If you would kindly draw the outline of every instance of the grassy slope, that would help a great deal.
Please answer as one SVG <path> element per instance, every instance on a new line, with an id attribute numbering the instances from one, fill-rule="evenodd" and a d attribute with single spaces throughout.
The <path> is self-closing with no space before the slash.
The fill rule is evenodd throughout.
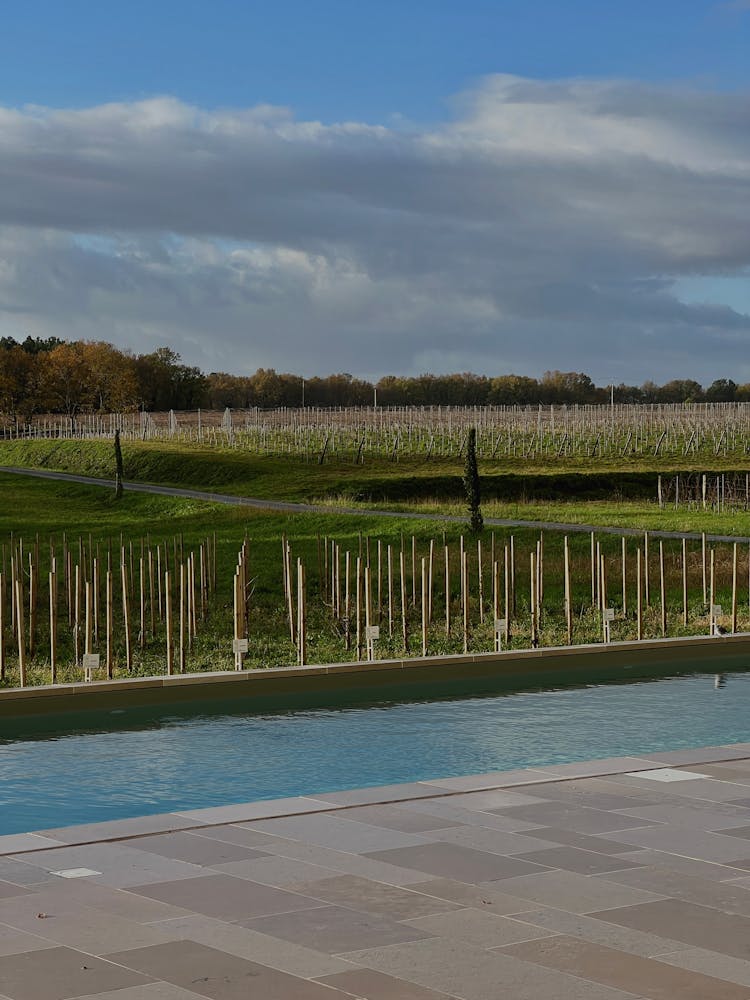
<path id="1" fill-rule="evenodd" d="M 187 552 L 213 531 L 218 541 L 219 585 L 210 622 L 201 629 L 189 670 L 207 670 L 231 666 L 231 580 L 237 552 L 245 533 L 249 537 L 253 583 L 250 667 L 294 663 L 295 652 L 288 638 L 281 587 L 280 539 L 283 533 L 290 538 L 294 557 L 301 556 L 308 567 L 309 663 L 346 659 L 340 632 L 318 598 L 318 535 L 333 538 L 356 557 L 362 536 L 372 535 L 371 552 L 376 566 L 377 539 L 398 549 L 403 531 L 410 564 L 410 534 L 418 537 L 418 559 L 427 554 L 430 537 L 437 544 L 436 621 L 431 634 L 431 652 L 461 651 L 456 554 L 461 525 L 446 525 L 446 538 L 453 550 L 453 631 L 449 640 L 443 633 L 442 526 L 435 522 L 347 516 L 337 513 L 294 515 L 263 512 L 168 497 L 128 494 L 116 504 L 109 489 L 0 475 L 0 555 L 4 564 L 11 534 L 24 537 L 26 550 L 37 532 L 44 552 L 49 535 L 55 535 L 57 546 L 64 531 L 75 551 L 79 534 L 102 544 L 102 556 L 111 537 L 116 552 L 121 534 L 126 545 L 148 534 L 152 543 L 182 535 Z M 665 544 L 668 600 L 671 606 L 670 634 L 706 632 L 707 624 L 700 594 L 700 545 L 692 544 L 689 549 L 691 622 L 687 630 L 681 626 L 680 544 L 671 542 Z M 547 532 L 545 536 L 545 613 L 543 645 L 564 642 L 561 577 L 563 533 Z M 590 612 L 589 536 L 571 535 L 576 641 L 597 641 L 599 629 L 597 617 Z M 515 529 L 519 618 L 513 643 L 517 648 L 528 647 L 529 552 L 535 548 L 539 532 Z M 619 537 L 599 536 L 610 574 L 610 602 L 619 605 Z M 142 674 L 164 669 L 164 640 L 157 635 L 144 652 L 136 648 L 135 671 Z M 731 546 L 717 547 L 717 602 L 730 606 Z M 633 637 L 633 565 L 636 541 L 628 541 L 630 617 L 615 622 L 613 638 Z M 492 649 L 491 610 L 480 628 L 473 597 L 471 649 Z M 740 627 L 748 627 L 748 552 L 743 546 L 740 568 Z M 47 679 L 45 641 L 40 633 L 40 657 L 32 677 L 38 684 Z M 390 643 L 383 632 L 379 656 L 401 655 L 399 629 Z M 652 546 L 651 576 L 653 600 L 658 600 L 658 547 Z M 484 532 L 485 598 L 490 596 L 489 568 L 490 532 Z M 418 609 L 411 613 L 411 653 L 419 653 Z M 658 611 L 653 605 L 646 616 L 646 635 L 658 635 Z M 499 557 L 510 531 L 496 531 L 495 540 Z M 76 679 L 68 654 L 61 678 Z M 467 538 L 473 575 L 476 571 L 476 547 Z M 8 681 L 14 683 L 13 653 Z M 10 637 L 6 634 L 6 649 L 11 650 Z"/>
<path id="2" fill-rule="evenodd" d="M 382 461 L 359 466 L 337 460 L 320 465 L 289 457 L 263 457 L 229 449 L 130 441 L 124 447 L 126 479 L 274 499 L 324 502 L 417 512 L 463 514 L 460 463 L 443 460 Z M 593 461 L 587 464 L 555 463 L 542 468 L 535 466 L 522 467 L 520 462 L 514 467 L 485 464 L 481 465 L 485 516 L 600 525 L 750 535 L 750 518 L 747 514 L 666 508 L 661 511 L 654 502 L 656 473 L 669 474 L 669 468 L 626 470 L 641 498 L 612 500 L 624 486 L 619 472 Z M 112 477 L 112 448 L 109 442 L 93 441 L 0 441 L 0 464 L 45 468 L 103 477 Z M 532 495 L 564 494 L 560 500 L 517 500 L 518 492 Z"/>

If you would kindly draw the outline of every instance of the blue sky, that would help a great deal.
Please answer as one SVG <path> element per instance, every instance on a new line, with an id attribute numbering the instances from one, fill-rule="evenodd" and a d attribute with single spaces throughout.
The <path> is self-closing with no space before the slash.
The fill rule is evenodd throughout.
<path id="1" fill-rule="evenodd" d="M 547 368 L 584 370 L 604 383 L 678 377 L 750 379 L 750 0 L 232 0 L 130 0 L 28 0 L 5 5 L 0 36 L 0 335 L 107 338 L 139 351 L 167 344 L 208 370 L 274 367 L 307 375 L 339 370 L 373 378 L 392 372 L 472 370 L 540 375 Z"/>
<path id="2" fill-rule="evenodd" d="M 423 122 L 450 114 L 450 98 L 484 75 L 499 72 L 544 79 L 581 76 L 618 77 L 646 80 L 690 80 L 718 87 L 739 88 L 750 82 L 750 4 L 701 0 L 378 0 L 132 0 L 27 0 L 5 5 L 0 43 L 0 101 L 7 105 L 81 106 L 167 94 L 201 106 L 246 106 L 264 102 L 291 106 L 304 119 L 382 121 L 397 114 Z"/>

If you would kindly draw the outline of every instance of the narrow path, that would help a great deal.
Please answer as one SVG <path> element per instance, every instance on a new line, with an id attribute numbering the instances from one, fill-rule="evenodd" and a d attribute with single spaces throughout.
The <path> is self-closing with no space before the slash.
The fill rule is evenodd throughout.
<path id="1" fill-rule="evenodd" d="M 464 516 L 331 506 L 271 500 L 137 482 L 123 482 L 124 489 L 133 492 L 170 496 L 285 513 L 343 514 L 351 516 L 422 520 L 453 523 L 465 523 L 468 519 Z M 635 528 L 559 522 L 485 517 L 484 523 L 491 527 L 507 527 L 582 533 L 614 534 L 637 537 L 643 535 L 643 530 Z M 17 467 L 0 466 L 0 473 L 5 473 L 114 489 L 114 481 L 74 474 Z M 661 530 L 649 530 L 650 537 L 701 540 L 700 532 L 681 532 Z M 750 536 L 713 534 L 705 533 L 709 541 L 750 543 Z"/>

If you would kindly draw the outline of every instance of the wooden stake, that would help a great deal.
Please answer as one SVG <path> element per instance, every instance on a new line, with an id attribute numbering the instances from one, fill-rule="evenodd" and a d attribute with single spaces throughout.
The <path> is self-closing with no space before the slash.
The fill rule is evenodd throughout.
<path id="1" fill-rule="evenodd" d="M 661 625 L 662 637 L 666 637 L 667 633 L 667 611 L 665 585 L 664 550 L 663 541 L 659 540 L 659 566 Z"/>
<path id="2" fill-rule="evenodd" d="M 511 577 L 510 572 L 510 568 L 509 546 L 505 544 L 504 549 L 504 602 L 505 634 L 504 639 L 507 649 L 511 635 L 511 629 L 510 622 L 513 605 L 511 597 L 510 582 Z"/>
<path id="3" fill-rule="evenodd" d="M 480 624 L 484 623 L 484 611 L 483 604 L 484 600 L 483 577 L 482 544 L 481 539 L 477 539 L 477 555 L 478 563 L 477 567 L 478 585 L 479 616 Z"/>
<path id="4" fill-rule="evenodd" d="M 146 646 L 146 602 L 144 557 L 142 555 L 139 559 L 139 620 L 140 624 L 139 637 L 139 644 L 142 651 Z"/>
<path id="5" fill-rule="evenodd" d="M 532 648 L 536 648 L 538 644 L 537 633 L 537 584 L 536 553 L 533 549 L 530 553 L 530 638 Z"/>
<path id="6" fill-rule="evenodd" d="M 18 658 L 20 687 L 26 687 L 26 659 L 25 638 L 24 615 L 24 606 L 21 580 L 17 577 L 15 581 L 15 594 L 16 604 L 17 626 Z"/>
<path id="7" fill-rule="evenodd" d="M 567 534 L 564 538 L 564 604 L 566 623 L 566 630 L 567 644 L 572 646 L 572 607 L 570 577 L 570 563 L 569 540 Z"/>
<path id="8" fill-rule="evenodd" d="M 5 650 L 5 573 L 0 571 L 0 680 L 4 680 L 6 673 Z"/>
<path id="9" fill-rule="evenodd" d="M 411 542 L 411 559 L 412 581 L 412 605 L 415 609 L 417 605 L 416 594 L 416 539 L 414 535 L 412 535 Z"/>
<path id="10" fill-rule="evenodd" d="M 363 650 L 362 606 L 363 600 L 363 574 L 362 557 L 358 555 L 356 563 L 356 639 L 357 659 L 362 660 Z"/>
<path id="11" fill-rule="evenodd" d="M 682 579 L 682 595 L 683 617 L 683 624 L 686 628 L 688 624 L 688 586 L 687 563 L 687 540 L 684 536 L 682 539 L 682 555 L 681 559 Z"/>
<path id="12" fill-rule="evenodd" d="M 106 653 L 106 663 L 105 663 L 107 679 L 111 679 L 113 675 L 113 652 L 112 648 L 113 640 L 113 579 L 111 570 L 107 568 L 105 580 L 105 609 Z"/>
<path id="13" fill-rule="evenodd" d="M 49 592 L 49 615 L 50 637 L 50 684 L 56 684 L 57 658 L 57 585 L 55 563 L 54 557 L 51 564 L 51 569 L 48 576 Z M 2 585 L 0 582 L 0 604 L 2 601 Z M 0 633 L 2 630 L 2 625 L 0 620 Z"/>
<path id="14" fill-rule="evenodd" d="M 170 571 L 166 570 L 164 576 L 165 607 L 166 617 L 166 647 L 167 675 L 171 676 L 174 672 L 173 620 Z"/>
<path id="15" fill-rule="evenodd" d="M 449 548 L 447 544 L 444 547 L 444 565 L 445 587 L 445 628 L 446 636 L 450 636 L 451 620 L 451 598 L 450 575 L 450 565 Z"/>
<path id="16" fill-rule="evenodd" d="M 642 553 L 640 545 L 637 550 L 637 595 L 636 599 L 637 607 L 637 640 L 643 640 L 642 613 L 643 587 L 642 574 Z"/>
<path id="17" fill-rule="evenodd" d="M 429 547 L 428 570 L 428 624 L 432 624 L 433 618 L 433 591 L 434 569 L 434 540 L 430 539 Z"/>
<path id="18" fill-rule="evenodd" d="M 427 657 L 428 647 L 428 623 L 429 611 L 428 588 L 428 579 L 427 560 L 422 556 L 421 563 L 421 570 L 422 586 L 421 595 L 422 599 L 421 603 L 422 647 L 422 655 Z"/>
<path id="19" fill-rule="evenodd" d="M 348 652 L 351 647 L 351 618 L 350 595 L 350 581 L 351 557 L 350 552 L 348 549 L 345 554 L 345 596 L 344 600 L 345 638 L 345 647 Z"/>
<path id="20" fill-rule="evenodd" d="M 122 598 L 123 618 L 126 658 L 126 668 L 129 673 L 132 669 L 132 658 L 129 607 L 128 580 L 128 575 L 127 566 L 125 558 L 125 549 L 121 550 L 121 582 Z"/>
<path id="21" fill-rule="evenodd" d="M 76 563 L 74 571 L 74 587 L 75 591 L 74 600 L 74 649 L 75 665 L 77 666 L 81 663 L 80 652 L 80 636 L 81 614 L 81 586 L 80 565 Z"/>
<path id="22" fill-rule="evenodd" d="M 400 559 L 400 582 L 401 604 L 402 633 L 403 649 L 406 655 L 408 652 L 408 603 L 406 587 L 406 577 L 405 554 L 402 546 L 399 553 Z"/>
<path id="23" fill-rule="evenodd" d="M 387 597 L 388 601 L 388 625 L 389 639 L 393 636 L 394 613 L 393 590 L 393 555 L 390 543 L 387 547 L 387 583 L 388 593 Z"/>
<path id="24" fill-rule="evenodd" d="M 92 585 L 88 580 L 85 584 L 85 631 L 84 652 L 89 655 L 92 651 L 93 611 L 93 600 Z"/>
<path id="25" fill-rule="evenodd" d="M 187 598 L 186 575 L 186 568 L 184 562 L 180 561 L 179 566 L 179 669 L 180 673 L 184 673 L 186 668 L 186 642 L 187 620 Z"/>
<path id="26" fill-rule="evenodd" d="M 469 567 L 468 552 L 464 551 L 463 556 L 462 579 L 463 615 L 463 645 L 464 653 L 468 653 L 469 625 L 470 601 L 469 588 Z"/>
<path id="27" fill-rule="evenodd" d="M 34 566 L 32 553 L 29 551 L 29 645 L 28 649 L 29 653 L 29 657 L 32 661 L 36 651 L 35 647 L 37 599 L 36 600 L 37 577 Z"/>
<path id="28" fill-rule="evenodd" d="M 297 625 L 298 647 L 298 662 L 300 666 L 304 666 L 307 661 L 306 638 L 306 592 L 305 569 L 300 558 L 297 561 L 297 602 L 298 616 Z"/>

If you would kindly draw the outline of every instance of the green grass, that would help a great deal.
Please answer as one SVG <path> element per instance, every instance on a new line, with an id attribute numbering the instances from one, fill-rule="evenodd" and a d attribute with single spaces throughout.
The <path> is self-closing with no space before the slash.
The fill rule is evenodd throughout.
<path id="1" fill-rule="evenodd" d="M 77 553 L 78 536 L 98 547 L 103 561 L 111 538 L 114 552 L 133 542 L 137 561 L 141 539 L 148 537 L 152 545 L 166 540 L 172 553 L 176 536 L 180 536 L 186 553 L 215 532 L 218 557 L 218 589 L 187 666 L 190 671 L 231 667 L 231 579 L 242 538 L 249 537 L 252 584 L 249 667 L 263 667 L 294 663 L 296 654 L 288 635 L 281 588 L 281 537 L 288 535 L 294 558 L 301 556 L 308 570 L 309 662 L 332 662 L 354 657 L 344 649 L 341 626 L 323 602 L 318 571 L 318 538 L 329 537 L 355 557 L 366 550 L 369 535 L 373 572 L 376 568 L 377 539 L 398 551 L 404 533 L 409 573 L 412 533 L 418 540 L 418 560 L 427 555 L 430 538 L 436 543 L 435 622 L 430 631 L 430 652 L 462 652 L 458 595 L 457 545 L 462 525 L 445 524 L 445 539 L 452 547 L 452 634 L 445 635 L 442 564 L 443 526 L 440 522 L 345 515 L 339 512 L 290 515 L 168 497 L 129 493 L 116 503 L 111 490 L 0 474 L 0 545 L 6 574 L 11 538 L 23 538 L 26 553 L 38 534 L 42 551 L 42 581 L 46 581 L 46 545 L 52 535 L 59 555 L 63 531 Z M 700 545 L 689 547 L 690 625 L 681 623 L 680 542 L 666 542 L 665 546 L 670 635 L 707 633 L 708 622 L 700 588 Z M 563 533 L 545 532 L 545 586 L 542 645 L 564 643 L 562 577 Z M 600 641 L 598 617 L 591 611 L 589 536 L 571 534 L 575 642 Z M 513 647 L 528 647 L 529 552 L 536 548 L 539 532 L 515 528 L 518 613 L 513 625 Z M 488 529 L 483 536 L 485 571 L 485 622 L 480 626 L 476 590 L 477 544 L 467 537 L 472 577 L 471 650 L 489 651 L 493 644 L 489 565 L 493 534 Z M 163 673 L 165 661 L 163 625 L 142 649 L 136 647 L 133 674 Z M 634 638 L 634 563 L 637 540 L 631 539 L 628 544 L 628 615 L 617 614 L 612 638 Z M 620 608 L 620 538 L 602 535 L 598 539 L 608 562 L 610 604 Z M 717 601 L 726 608 L 730 605 L 731 545 L 716 546 Z M 645 616 L 646 636 L 659 635 L 657 544 L 651 543 L 651 605 Z M 38 638 L 39 652 L 29 674 L 32 683 L 44 683 L 48 678 L 45 620 L 42 614 Z M 740 626 L 750 627 L 748 604 L 748 551 L 743 545 L 740 566 Z M 80 679 L 80 669 L 72 665 L 72 646 L 66 620 L 63 629 L 60 679 Z M 384 624 L 378 648 L 378 657 L 403 655 L 399 623 L 391 640 Z M 410 655 L 419 654 L 419 600 L 410 611 Z M 6 616 L 6 648 L 9 654 L 6 684 L 18 683 L 14 655 Z M 500 558 L 511 531 L 495 531 L 496 554 Z M 118 674 L 123 672 L 122 641 L 118 640 L 116 652 Z M 581 505 L 580 514 L 592 521 L 590 505 Z"/>
<path id="2" fill-rule="evenodd" d="M 321 465 L 292 456 L 261 456 L 234 449 L 172 443 L 127 441 L 123 446 L 126 479 L 271 499 L 298 501 L 343 500 L 370 506 L 417 502 L 457 503 L 462 499 L 462 460 L 411 458 L 393 462 L 383 459 L 360 465 L 337 457 Z M 576 500 L 616 498 L 646 500 L 656 499 L 656 477 L 680 471 L 706 472 L 715 469 L 740 472 L 750 468 L 747 455 L 714 460 L 708 467 L 686 460 L 680 463 L 625 459 L 617 463 L 588 460 L 554 460 L 544 463 L 530 463 L 519 458 L 501 462 L 479 461 L 484 503 L 515 503 L 533 497 L 555 500 Z M 113 447 L 109 441 L 0 441 L 0 464 L 51 469 L 113 479 Z"/>

